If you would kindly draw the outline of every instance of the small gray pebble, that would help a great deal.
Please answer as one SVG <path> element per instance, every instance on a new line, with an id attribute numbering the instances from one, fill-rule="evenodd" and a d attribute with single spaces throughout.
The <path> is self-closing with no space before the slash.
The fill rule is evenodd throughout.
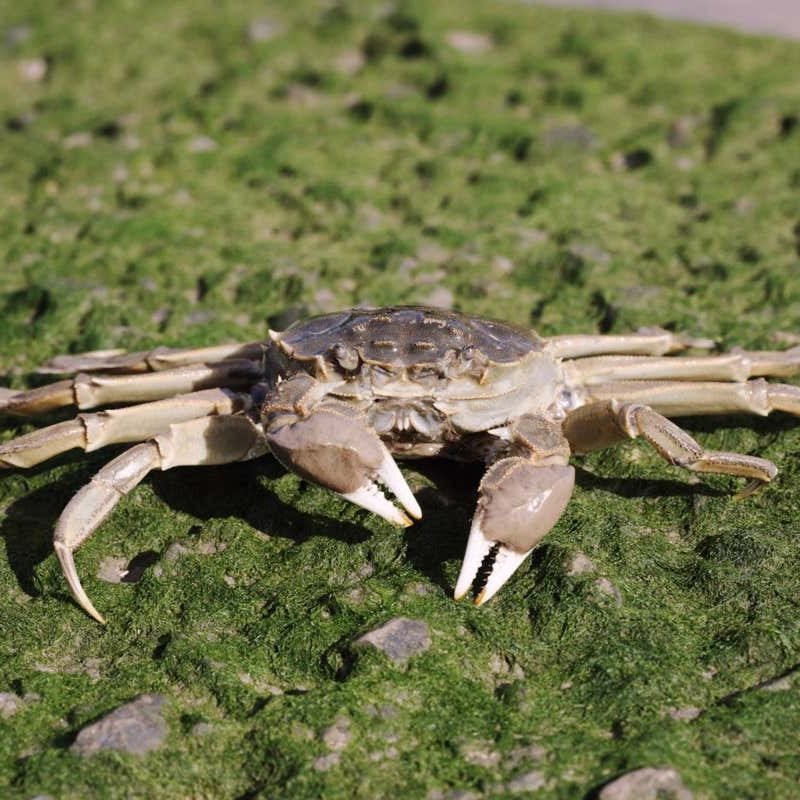
<path id="1" fill-rule="evenodd" d="M 586 126 L 576 124 L 572 125 L 556 125 L 544 131 L 542 138 L 545 144 L 550 147 L 562 146 L 586 151 L 595 149 L 600 144 L 597 135 Z"/>
<path id="2" fill-rule="evenodd" d="M 367 633 L 355 640 L 355 645 L 370 645 L 380 650 L 389 658 L 396 663 L 403 663 L 412 656 L 428 649 L 431 644 L 430 629 L 426 622 L 402 617 L 398 617 Z"/>
<path id="3" fill-rule="evenodd" d="M 701 715 L 702 709 L 691 706 L 690 707 L 678 708 L 672 708 L 668 710 L 668 713 L 671 718 L 677 721 L 690 721 L 695 719 Z"/>
<path id="4" fill-rule="evenodd" d="M 617 778 L 603 787 L 598 796 L 599 800 L 693 800 L 693 793 L 686 787 L 677 771 L 670 767 L 655 768 L 647 767 L 632 771 Z"/>
<path id="5" fill-rule="evenodd" d="M 6 692 L 0 692 L 0 717 L 5 718 L 11 717 L 13 715 L 19 710 L 22 704 L 22 699 L 14 693 Z"/>
<path id="6" fill-rule="evenodd" d="M 593 583 L 599 592 L 611 598 L 616 606 L 621 606 L 623 602 L 621 594 L 618 588 L 606 577 L 600 577 Z"/>
<path id="7" fill-rule="evenodd" d="M 283 33 L 285 27 L 279 22 L 269 18 L 255 18 L 248 24 L 246 32 L 247 37 L 251 42 L 258 43 L 268 41 Z"/>
<path id="8" fill-rule="evenodd" d="M 128 561 L 126 558 L 109 556 L 102 559 L 99 566 L 96 574 L 97 578 L 105 582 L 117 584 L 121 583 L 128 574 Z"/>
<path id="9" fill-rule="evenodd" d="M 214 731 L 214 725 L 209 722 L 201 721 L 194 724 L 189 733 L 193 736 L 206 736 Z"/>
<path id="10" fill-rule="evenodd" d="M 182 556 L 188 553 L 189 549 L 179 543 L 172 543 L 167 549 L 164 555 L 164 559 L 169 562 L 175 562 Z"/>
<path id="11" fill-rule="evenodd" d="M 80 731 L 70 749 L 73 753 L 84 756 L 91 755 L 102 750 L 115 750 L 138 755 L 142 755 L 161 746 L 167 734 L 167 725 L 162 713 L 162 707 L 166 702 L 166 698 L 157 694 L 144 694 L 132 701 L 115 709 L 95 722 L 88 725 Z"/>
<path id="12" fill-rule="evenodd" d="M 792 688 L 798 674 L 798 670 L 793 670 L 788 673 L 779 677 L 773 678 L 758 684 L 756 688 L 761 690 L 773 692 L 780 691 L 786 691 Z"/>
<path id="13" fill-rule="evenodd" d="M 581 552 L 577 552 L 573 557 L 567 568 L 567 574 L 570 576 L 574 576 L 589 572 L 596 571 L 597 568 L 595 563 L 587 556 Z"/>
<path id="14" fill-rule="evenodd" d="M 314 769 L 318 771 L 327 771 L 333 767 L 337 766 L 341 760 L 341 755 L 337 752 L 332 752 L 324 756 L 321 756 L 315 759 L 312 764 Z"/>
<path id="15" fill-rule="evenodd" d="M 534 791 L 545 787 L 545 778 L 541 772 L 534 770 L 520 775 L 508 782 L 506 786 L 508 792 L 513 793 L 520 793 Z"/>
<path id="16" fill-rule="evenodd" d="M 332 751 L 341 751 L 347 746 L 351 738 L 349 717 L 339 716 L 334 723 L 323 732 L 322 737 L 324 744 Z"/>

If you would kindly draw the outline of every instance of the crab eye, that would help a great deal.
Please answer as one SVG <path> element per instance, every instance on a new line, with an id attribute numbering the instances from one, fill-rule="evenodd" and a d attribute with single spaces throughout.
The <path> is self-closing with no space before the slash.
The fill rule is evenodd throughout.
<path id="1" fill-rule="evenodd" d="M 342 369 L 349 370 L 353 370 L 357 368 L 359 361 L 358 354 L 354 349 L 340 343 L 332 347 L 332 354 L 334 359 L 338 362 Z"/>
<path id="2" fill-rule="evenodd" d="M 460 354 L 461 360 L 466 364 L 485 364 L 487 360 L 485 356 L 478 346 L 470 345 L 462 350 Z"/>

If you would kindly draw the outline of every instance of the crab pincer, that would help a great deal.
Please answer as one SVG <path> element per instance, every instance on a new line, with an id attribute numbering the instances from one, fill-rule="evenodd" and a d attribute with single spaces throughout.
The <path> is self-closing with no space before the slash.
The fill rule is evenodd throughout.
<path id="1" fill-rule="evenodd" d="M 401 527 L 407 527 L 423 515 L 420 508 L 390 452 L 357 410 L 341 402 L 328 400 L 306 410 L 297 401 L 297 386 L 290 386 L 291 380 L 278 387 L 278 401 L 265 406 L 264 415 L 266 438 L 270 451 L 286 467 L 302 477 L 337 493 L 346 499 Z M 313 381 L 304 376 L 297 381 L 305 398 L 313 393 Z M 402 508 L 398 507 L 382 493 L 382 486 L 389 490 Z M 290 398 L 296 401 L 289 407 L 284 401 Z"/>
<path id="2" fill-rule="evenodd" d="M 454 594 L 456 600 L 464 597 L 471 589 L 475 590 L 474 605 L 481 605 L 493 597 L 524 561 L 531 551 L 554 526 L 563 512 L 571 496 L 574 485 L 574 468 L 568 465 L 541 466 L 519 457 L 500 460 L 490 468 L 481 482 L 479 502 L 472 523 L 466 551 Z"/>
<path id="3" fill-rule="evenodd" d="M 489 432 L 496 437 L 498 457 L 491 464 L 480 485 L 478 505 L 473 519 L 466 552 L 455 590 L 455 598 L 460 599 L 472 589 L 476 606 L 485 603 L 505 584 L 531 551 L 555 525 L 570 499 L 574 486 L 574 469 L 569 464 L 569 444 L 556 423 L 542 416 L 527 414 L 505 426 Z"/>

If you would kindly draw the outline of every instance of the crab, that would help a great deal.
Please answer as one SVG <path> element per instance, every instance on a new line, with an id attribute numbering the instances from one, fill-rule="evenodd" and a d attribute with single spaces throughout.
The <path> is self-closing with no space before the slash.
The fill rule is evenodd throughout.
<path id="1" fill-rule="evenodd" d="M 0 412 L 27 417 L 73 404 L 82 411 L 104 405 L 132 404 L 75 417 L 11 440 L 0 446 L 0 466 L 27 468 L 74 447 L 89 451 L 112 444 L 138 442 L 103 467 L 69 502 L 54 528 L 54 548 L 75 601 L 100 624 L 105 622 L 81 585 L 72 554 L 151 470 L 244 461 L 270 453 L 288 469 L 399 526 L 408 526 L 423 514 L 395 459 L 443 457 L 486 464 L 455 595 L 458 600 L 471 592 L 477 606 L 492 598 L 557 522 L 572 495 L 575 477 L 569 458 L 640 436 L 671 464 L 700 473 L 720 473 L 745 479 L 744 496 L 776 477 L 776 465 L 757 456 L 707 450 L 668 418 L 688 415 L 786 412 L 800 417 L 800 387 L 763 379 L 800 373 L 800 349 L 673 356 L 690 348 L 710 350 L 715 343 L 651 327 L 629 335 L 566 335 L 543 338 L 532 331 L 501 322 L 434 308 L 402 306 L 376 309 L 353 309 L 296 322 L 282 332 L 270 331 L 268 341 L 193 349 L 158 349 L 148 352 L 101 351 L 55 358 L 40 371 L 73 376 L 23 393 L 1 390 Z"/>

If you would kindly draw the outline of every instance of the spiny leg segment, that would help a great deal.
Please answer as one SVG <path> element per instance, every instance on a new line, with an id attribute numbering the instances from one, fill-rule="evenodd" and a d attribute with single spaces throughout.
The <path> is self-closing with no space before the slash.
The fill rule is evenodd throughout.
<path id="1" fill-rule="evenodd" d="M 40 374 L 75 374 L 81 372 L 118 372 L 131 373 L 150 372 L 197 364 L 207 364 L 230 360 L 242 360 L 257 361 L 261 359 L 264 345 L 260 341 L 244 343 L 233 343 L 200 348 L 184 348 L 176 349 L 161 347 L 152 350 L 130 353 L 124 350 L 93 351 L 74 355 L 59 355 L 35 371 Z"/>
<path id="2" fill-rule="evenodd" d="M 590 335 L 572 334 L 555 336 L 547 338 L 547 347 L 554 357 L 568 359 L 605 355 L 629 355 L 658 356 L 682 351 L 689 348 L 710 349 L 715 346 L 714 340 L 694 338 L 659 328 L 644 328 L 633 334 L 613 335 Z"/>
<path id="3" fill-rule="evenodd" d="M 594 385 L 612 382 L 658 380 L 687 381 L 725 381 L 742 382 L 751 378 L 764 376 L 785 377 L 800 373 L 800 347 L 784 351 L 737 351 L 714 356 L 684 357 L 600 356 L 577 359 L 565 362 L 563 366 L 567 380 L 573 384 Z"/>
<path id="4" fill-rule="evenodd" d="M 60 381 L 27 391 L 0 398 L 0 413 L 28 416 L 43 413 L 73 404 L 80 409 L 90 409 L 104 404 L 149 402 L 204 389 L 224 386 L 233 389 L 246 389 L 261 378 L 261 363 L 238 359 L 206 364 L 188 365 L 156 372 L 110 375 L 80 373 L 73 378 Z"/>
<path id="5" fill-rule="evenodd" d="M 765 416 L 774 411 L 781 411 L 800 417 L 800 387 L 791 384 L 771 383 L 759 378 L 750 381 L 725 383 L 713 381 L 625 381 L 586 386 L 582 390 L 585 404 L 614 400 L 644 404 L 649 406 L 668 417 L 675 417 L 714 414 L 744 413 Z"/>
<path id="6" fill-rule="evenodd" d="M 261 428 L 245 415 L 230 416 L 211 416 L 170 425 L 168 431 L 129 449 L 103 467 L 90 482 L 76 493 L 62 512 L 54 531 L 54 547 L 73 596 L 80 606 L 97 621 L 104 624 L 105 620 L 89 599 L 79 580 L 72 552 L 90 536 L 112 511 L 119 501 L 141 482 L 150 471 L 188 465 L 216 465 L 252 459 L 265 453 L 267 448 Z"/>
<path id="7" fill-rule="evenodd" d="M 250 395 L 217 388 L 181 395 L 168 399 L 89 414 L 81 414 L 73 419 L 42 428 L 16 438 L 0 445 L 0 467 L 15 467 L 28 468 L 73 448 L 80 448 L 88 452 L 113 444 L 143 441 L 166 430 L 171 424 L 212 415 L 228 415 L 249 409 L 252 403 Z"/>
<path id="8" fill-rule="evenodd" d="M 606 447 L 623 439 L 642 437 L 669 463 L 695 472 L 724 474 L 750 479 L 740 496 L 745 496 L 775 477 L 778 469 L 769 460 L 743 454 L 706 450 L 687 433 L 670 420 L 650 407 L 639 403 L 619 401 L 614 399 L 585 406 L 571 413 L 562 426 L 573 452 L 579 454 Z"/>

